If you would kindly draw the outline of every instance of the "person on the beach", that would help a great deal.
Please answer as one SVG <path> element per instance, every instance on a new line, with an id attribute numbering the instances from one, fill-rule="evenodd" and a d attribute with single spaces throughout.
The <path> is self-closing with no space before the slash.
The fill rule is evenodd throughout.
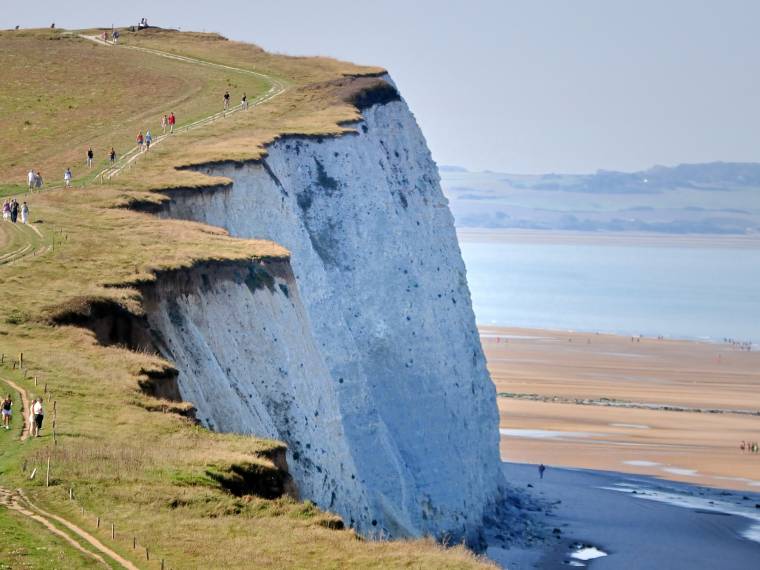
<path id="1" fill-rule="evenodd" d="M 150 130 L 148 129 L 146 133 L 145 138 L 146 151 L 149 151 L 152 141 L 152 136 Z"/>
<path id="2" fill-rule="evenodd" d="M 10 425 L 12 414 L 12 399 L 9 393 L 0 405 L 2 416 L 3 426 L 6 430 L 10 430 Z"/>
<path id="3" fill-rule="evenodd" d="M 174 127 L 176 120 L 175 116 L 173 112 L 171 112 L 168 118 L 168 122 L 170 129 L 170 133 L 173 133 Z"/>
<path id="4" fill-rule="evenodd" d="M 115 163 L 116 157 L 116 153 L 114 148 L 112 147 L 109 154 L 109 158 L 110 162 L 112 165 Z"/>
<path id="5" fill-rule="evenodd" d="M 248 108 L 247 94 L 245 92 L 242 97 L 241 103 L 241 107 L 243 110 L 247 110 Z"/>
<path id="6" fill-rule="evenodd" d="M 225 91 L 223 98 L 224 100 L 224 109 L 225 111 L 229 109 L 230 94 L 229 91 Z"/>
<path id="7" fill-rule="evenodd" d="M 32 410 L 34 419 L 34 437 L 40 437 L 40 431 L 42 428 L 44 416 L 44 411 L 42 402 L 42 398 L 38 398 L 32 406 Z"/>
<path id="8" fill-rule="evenodd" d="M 71 186 L 72 176 L 72 171 L 71 173 L 70 167 L 67 167 L 64 174 L 64 179 L 65 187 L 68 188 Z"/>
<path id="9" fill-rule="evenodd" d="M 21 221 L 23 224 L 27 224 L 28 222 L 29 209 L 27 203 L 25 202 L 24 201 L 20 211 L 21 213 Z"/>
<path id="10" fill-rule="evenodd" d="M 540 464 L 538 468 L 540 479 L 543 479 L 544 475 L 545 470 L 546 472 L 546 467 L 544 464 Z"/>
<path id="11" fill-rule="evenodd" d="M 139 151 L 141 153 L 143 149 L 144 137 L 141 131 L 137 137 L 137 143 Z"/>

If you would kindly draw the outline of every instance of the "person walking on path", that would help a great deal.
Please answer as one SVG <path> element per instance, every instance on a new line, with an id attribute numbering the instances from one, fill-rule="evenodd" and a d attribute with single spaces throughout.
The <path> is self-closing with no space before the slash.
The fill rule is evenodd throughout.
<path id="1" fill-rule="evenodd" d="M 36 180 L 36 176 L 33 170 L 31 168 L 28 173 L 28 188 L 30 191 L 33 187 Z"/>
<path id="2" fill-rule="evenodd" d="M 137 143 L 139 151 L 140 152 L 144 151 L 143 150 L 144 137 L 142 132 L 140 132 L 137 137 Z"/>
<path id="3" fill-rule="evenodd" d="M 89 147 L 87 153 L 87 164 L 88 168 L 91 168 L 93 164 L 94 153 L 91 147 Z"/>
<path id="4" fill-rule="evenodd" d="M 16 223 L 18 217 L 19 207 L 18 203 L 14 197 L 11 202 L 11 208 L 10 212 L 11 222 Z"/>
<path id="5" fill-rule="evenodd" d="M 3 204 L 2 213 L 4 222 L 5 221 L 9 221 L 10 219 L 11 211 L 11 207 L 10 203 L 7 199 Z"/>
<path id="6" fill-rule="evenodd" d="M 72 173 L 70 167 L 67 167 L 64 173 L 64 181 L 66 189 L 71 187 L 72 176 Z"/>
<path id="7" fill-rule="evenodd" d="M 43 179 L 40 172 L 38 170 L 35 175 L 35 187 L 40 191 L 43 185 Z"/>
<path id="8" fill-rule="evenodd" d="M 168 118 L 168 122 L 170 129 L 170 133 L 173 133 L 176 120 L 175 116 L 173 112 L 171 112 Z"/>
<path id="9" fill-rule="evenodd" d="M 241 104 L 241 109 L 245 110 L 249 109 L 248 108 L 247 94 L 245 92 L 242 97 Z"/>
<path id="10" fill-rule="evenodd" d="M 546 467 L 544 464 L 540 464 L 538 468 L 540 479 L 543 479 L 544 477 L 544 472 L 546 471 Z"/>
<path id="11" fill-rule="evenodd" d="M 23 204 L 21 207 L 21 221 L 23 224 L 27 224 L 28 222 L 29 209 L 27 203 L 28 202 L 23 202 Z"/>
<path id="12" fill-rule="evenodd" d="M 152 136 L 150 130 L 147 130 L 145 137 L 146 152 L 147 150 L 149 152 L 152 141 Z"/>
<path id="13" fill-rule="evenodd" d="M 226 112 L 229 108 L 230 94 L 228 90 L 226 90 L 223 97 L 224 101 L 224 109 Z"/>
<path id="14" fill-rule="evenodd" d="M 2 416 L 3 426 L 6 430 L 10 430 L 10 425 L 12 414 L 12 399 L 9 393 L 0 405 Z"/>
<path id="15" fill-rule="evenodd" d="M 112 166 L 115 162 L 116 158 L 116 153 L 113 147 L 112 147 L 110 151 L 109 156 L 110 163 Z"/>
<path id="16" fill-rule="evenodd" d="M 117 45 L 119 40 L 120 34 L 119 30 L 114 30 L 112 33 L 112 40 L 114 45 Z"/>
<path id="17" fill-rule="evenodd" d="M 166 134 L 166 130 L 168 123 L 168 118 L 166 114 L 164 114 L 161 119 L 161 122 L 162 134 Z"/>
<path id="18" fill-rule="evenodd" d="M 44 417 L 44 411 L 42 402 L 42 398 L 38 398 L 32 405 L 32 412 L 34 421 L 33 425 L 34 433 L 33 435 L 36 437 L 40 437 L 40 430 L 42 429 Z"/>

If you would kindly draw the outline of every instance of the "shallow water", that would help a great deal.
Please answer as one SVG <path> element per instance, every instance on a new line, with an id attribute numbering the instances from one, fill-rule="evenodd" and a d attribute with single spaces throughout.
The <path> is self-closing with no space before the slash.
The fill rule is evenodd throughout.
<path id="1" fill-rule="evenodd" d="M 760 340 L 760 248 L 704 247 L 669 245 L 622 245 L 618 243 L 535 243 L 465 240 L 460 245 L 467 268 L 474 309 L 479 323 L 515 327 L 572 330 L 680 338 Z"/>

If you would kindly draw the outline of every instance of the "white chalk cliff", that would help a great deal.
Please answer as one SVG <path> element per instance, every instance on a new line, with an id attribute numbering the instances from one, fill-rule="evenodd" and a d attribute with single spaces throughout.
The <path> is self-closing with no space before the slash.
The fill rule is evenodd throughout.
<path id="1" fill-rule="evenodd" d="M 440 189 L 437 169 L 415 120 L 402 98 L 393 96 L 365 107 L 355 133 L 339 137 L 287 137 L 272 143 L 262 163 L 210 165 L 199 170 L 234 180 L 231 188 L 176 194 L 161 215 L 195 220 L 226 228 L 234 236 L 272 239 L 291 250 L 291 262 L 273 262 L 158 286 L 147 303 L 149 323 L 161 340 L 163 352 L 178 366 L 180 394 L 197 406 L 199 419 L 213 429 L 254 434 L 283 440 L 289 445 L 288 462 L 302 497 L 343 516 L 345 522 L 367 535 L 392 537 L 432 535 L 478 542 L 483 519 L 502 495 L 497 406 L 475 324 L 465 272 L 447 202 Z"/>

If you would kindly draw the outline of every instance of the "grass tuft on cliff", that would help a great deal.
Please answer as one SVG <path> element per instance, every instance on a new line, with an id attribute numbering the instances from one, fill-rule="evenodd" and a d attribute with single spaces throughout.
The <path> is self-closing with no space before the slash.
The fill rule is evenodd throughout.
<path id="1" fill-rule="evenodd" d="M 284 135 L 339 136 L 350 131 L 363 100 L 393 96 L 376 77 L 382 70 L 325 59 L 278 56 L 216 35 L 153 30 L 121 33 L 123 45 L 154 49 L 265 74 L 269 79 L 227 69 L 193 64 L 134 49 L 99 45 L 70 30 L 25 30 L 0 32 L 0 113 L 4 119 L 0 124 L 0 193 L 28 201 L 33 228 L 0 223 L 0 278 L 3 300 L 0 304 L 0 391 L 13 393 L 17 411 L 13 431 L 0 430 L 0 487 L 19 488 L 44 509 L 72 521 L 142 567 L 156 567 L 162 557 L 170 567 L 345 568 L 472 568 L 487 565 L 462 547 L 444 548 L 429 540 L 385 542 L 361 540 L 334 516 L 298 499 L 283 466 L 283 443 L 239 435 L 212 433 L 192 421 L 192 403 L 162 399 L 157 383 L 172 375 L 173 366 L 154 353 L 100 343 L 94 332 L 77 326 L 96 313 L 142 316 L 140 284 L 152 282 L 159 273 L 210 264 L 245 263 L 288 258 L 287 250 L 270 241 L 233 239 L 222 230 L 190 222 L 163 220 L 149 213 L 168 197 L 160 192 L 192 192 L 229 183 L 186 167 L 226 161 L 260 160 L 268 143 Z M 119 155 L 129 151 L 139 130 L 160 134 L 160 116 L 173 110 L 180 126 L 221 110 L 222 92 L 230 88 L 235 104 L 244 90 L 252 100 L 268 91 L 273 80 L 286 87 L 284 93 L 249 111 L 237 113 L 196 130 L 179 133 L 138 158 L 133 167 L 104 185 L 93 181 L 112 145 Z M 10 563 L 38 567 L 45 561 L 66 559 L 66 567 L 86 567 L 91 563 L 41 527 L 0 507 L 0 551 L 11 551 Z M 19 440 L 20 401 L 6 379 L 47 400 L 47 425 L 42 438 Z M 67 166 L 74 170 L 74 187 L 24 195 L 27 169 L 40 170 L 47 184 L 59 183 Z M 131 546 L 133 538 L 154 553 L 149 562 Z M 84 167 L 85 152 L 93 146 L 96 168 Z M 49 458 L 51 466 L 49 487 L 43 475 Z M 56 442 L 50 432 L 55 407 Z M 115 541 L 110 537 L 110 523 L 117 529 Z"/>

